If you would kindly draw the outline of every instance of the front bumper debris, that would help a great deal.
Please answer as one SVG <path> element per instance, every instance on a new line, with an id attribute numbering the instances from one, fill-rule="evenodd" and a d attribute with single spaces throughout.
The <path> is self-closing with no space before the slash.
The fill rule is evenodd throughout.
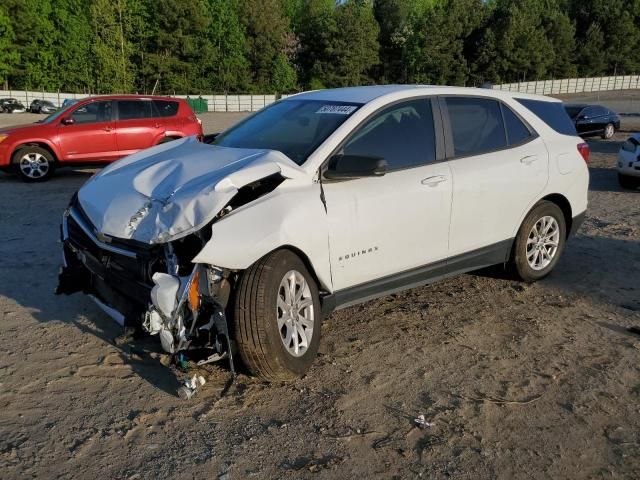
<path id="1" fill-rule="evenodd" d="M 179 276 L 172 247 L 159 245 L 141 248 L 136 244 L 126 245 L 106 242 L 100 239 L 80 209 L 72 206 L 64 215 L 61 230 L 63 249 L 63 263 L 55 293 L 68 295 L 79 292 L 89 295 L 100 308 L 127 330 L 133 329 L 140 334 L 158 335 L 163 349 L 172 356 L 183 352 L 199 365 L 228 358 L 234 378 L 233 346 L 229 333 L 225 311 L 230 292 L 230 272 L 196 264 L 189 276 Z M 191 398 L 198 388 L 204 384 L 200 379 L 187 378 L 179 394 L 184 399 Z"/>

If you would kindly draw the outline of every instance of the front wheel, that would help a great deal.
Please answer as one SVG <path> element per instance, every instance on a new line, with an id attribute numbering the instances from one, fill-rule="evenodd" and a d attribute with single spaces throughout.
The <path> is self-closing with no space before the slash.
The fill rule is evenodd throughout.
<path id="1" fill-rule="evenodd" d="M 613 124 L 610 123 L 606 125 L 602 135 L 603 140 L 604 139 L 611 139 L 614 135 L 615 132 L 615 128 Z"/>
<path id="2" fill-rule="evenodd" d="M 522 280 L 528 282 L 533 282 L 543 278 L 551 272 L 557 263 L 563 250 L 566 239 L 566 224 L 563 212 L 556 204 L 548 201 L 541 201 L 528 214 L 521 226 L 515 240 L 512 255 L 511 264 L 517 276 Z"/>
<path id="3" fill-rule="evenodd" d="M 24 182 L 39 182 L 47 180 L 52 176 L 55 168 L 55 161 L 53 155 L 47 150 L 37 146 L 26 146 L 16 151 L 13 156 L 12 163 L 16 173 Z"/>
<path id="4" fill-rule="evenodd" d="M 268 380 L 277 381 L 292 380 L 306 373 L 317 354 L 320 340 L 321 320 L 321 309 L 317 285 L 302 260 L 290 250 L 278 250 L 262 258 L 242 274 L 235 293 L 234 324 L 234 336 L 242 361 L 251 373 Z"/>

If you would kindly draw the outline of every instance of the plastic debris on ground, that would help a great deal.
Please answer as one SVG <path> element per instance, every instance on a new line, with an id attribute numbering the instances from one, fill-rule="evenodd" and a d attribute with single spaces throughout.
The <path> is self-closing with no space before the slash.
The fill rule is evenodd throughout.
<path id="1" fill-rule="evenodd" d="M 428 428 L 434 426 L 434 423 L 430 422 L 428 422 L 423 414 L 421 414 L 416 418 L 414 420 L 415 424 L 419 426 L 421 428 Z"/>

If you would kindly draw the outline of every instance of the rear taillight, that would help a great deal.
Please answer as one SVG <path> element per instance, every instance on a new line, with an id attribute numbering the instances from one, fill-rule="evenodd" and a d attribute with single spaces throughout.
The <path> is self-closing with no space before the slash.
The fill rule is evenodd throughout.
<path id="1" fill-rule="evenodd" d="M 586 143 L 581 143 L 577 145 L 577 147 L 578 151 L 586 163 L 589 163 L 590 149 L 589 145 Z"/>

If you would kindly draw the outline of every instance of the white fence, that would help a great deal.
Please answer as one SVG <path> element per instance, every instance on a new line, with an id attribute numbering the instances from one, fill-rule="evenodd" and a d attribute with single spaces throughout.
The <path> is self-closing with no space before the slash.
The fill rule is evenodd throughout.
<path id="1" fill-rule="evenodd" d="M 276 101 L 276 94 L 269 95 L 193 95 L 189 96 L 185 95 L 175 95 L 179 98 L 203 99 L 207 101 L 208 111 L 213 112 L 231 112 L 256 111 Z M 22 103 L 28 108 L 31 103 L 34 99 L 42 99 L 50 101 L 59 108 L 66 98 L 75 99 L 85 98 L 93 95 L 87 94 L 76 94 L 72 93 L 56 92 L 5 90 L 0 90 L 0 98 L 15 98 Z"/>
<path id="2" fill-rule="evenodd" d="M 640 75 L 634 75 L 632 76 L 622 76 L 579 78 L 512 83 L 499 85 L 494 85 L 492 89 L 512 91 L 523 93 L 542 94 L 546 95 L 551 94 L 576 93 L 636 89 L 640 88 Z"/>
<path id="3" fill-rule="evenodd" d="M 640 74 L 631 76 L 621 76 L 563 79 L 513 83 L 492 86 L 494 89 L 539 94 L 554 94 L 592 92 L 634 89 L 640 89 Z M 210 112 L 231 112 L 256 111 L 276 101 L 277 95 L 271 94 L 269 95 L 176 95 L 180 98 L 205 99 Z M 59 107 L 66 98 L 74 99 L 83 98 L 91 95 L 59 92 L 0 90 L 0 98 L 14 97 L 28 108 L 33 99 L 43 99 L 48 100 Z"/>

